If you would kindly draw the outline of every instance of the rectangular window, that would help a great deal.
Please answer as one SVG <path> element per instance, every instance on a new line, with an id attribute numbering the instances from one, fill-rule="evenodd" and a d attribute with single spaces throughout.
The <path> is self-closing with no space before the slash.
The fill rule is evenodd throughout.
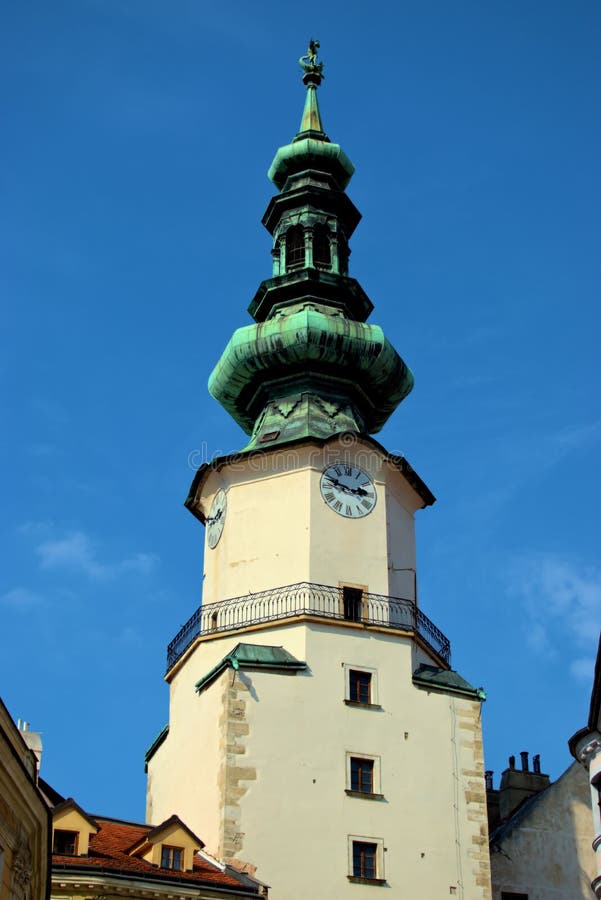
<path id="1" fill-rule="evenodd" d="M 163 845 L 161 855 L 161 867 L 177 870 L 181 870 L 182 868 L 183 849 L 179 848 Z"/>
<path id="2" fill-rule="evenodd" d="M 77 855 L 78 839 L 78 832 L 55 829 L 53 839 L 53 853 L 57 855 L 69 856 L 73 856 Z"/>
<path id="3" fill-rule="evenodd" d="M 377 844 L 360 841 L 353 841 L 352 850 L 353 876 L 361 878 L 374 879 L 377 877 Z"/>
<path id="4" fill-rule="evenodd" d="M 353 702 L 365 704 L 370 704 L 372 701 L 372 674 L 369 672 L 351 669 L 349 673 L 349 699 Z"/>
<path id="5" fill-rule="evenodd" d="M 370 794 L 374 792 L 374 761 L 371 759 L 367 759 L 356 757 L 351 757 L 350 762 L 350 790 Z"/>
<path id="6" fill-rule="evenodd" d="M 501 892 L 501 900 L 528 900 L 528 894 L 524 893 L 506 892 Z"/>
<path id="7" fill-rule="evenodd" d="M 348 621 L 361 622 L 362 616 L 363 590 L 355 587 L 343 586 L 342 590 L 343 596 L 343 618 Z"/>

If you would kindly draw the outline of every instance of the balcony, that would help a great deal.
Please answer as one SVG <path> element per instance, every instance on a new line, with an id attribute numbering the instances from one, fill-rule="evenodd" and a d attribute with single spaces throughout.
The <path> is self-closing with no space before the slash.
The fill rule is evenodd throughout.
<path id="1" fill-rule="evenodd" d="M 198 636 L 236 631 L 254 625 L 305 616 L 396 629 L 417 634 L 445 663 L 450 664 L 450 641 L 412 601 L 339 587 L 303 582 L 259 592 L 199 607 L 170 643 L 167 650 L 167 672 L 171 669 Z"/>

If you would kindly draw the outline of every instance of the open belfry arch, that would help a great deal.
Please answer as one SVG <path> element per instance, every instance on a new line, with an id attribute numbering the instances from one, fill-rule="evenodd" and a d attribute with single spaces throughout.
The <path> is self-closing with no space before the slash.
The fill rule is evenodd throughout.
<path id="1" fill-rule="evenodd" d="M 205 526 L 203 603 L 168 647 L 169 723 L 147 752 L 147 820 L 160 822 L 175 812 L 205 839 L 208 851 L 267 882 L 274 900 L 371 897 L 378 885 L 392 889 L 392 896 L 423 900 L 453 896 L 474 900 L 491 897 L 480 713 L 484 695 L 450 668 L 450 642 L 418 607 L 414 515 L 435 499 L 405 458 L 390 453 L 373 438 L 413 386 L 413 375 L 378 326 L 367 323 L 373 304 L 348 270 L 349 242 L 361 216 L 345 192 L 354 170 L 349 158 L 324 132 L 316 95 L 323 76 L 314 40 L 301 62 L 307 94 L 299 134 L 277 152 L 268 175 L 278 189 L 262 220 L 273 238 L 273 275 L 259 287 L 248 309 L 256 323 L 236 330 L 209 379 L 209 390 L 250 437 L 244 450 L 200 466 L 185 505 Z"/>

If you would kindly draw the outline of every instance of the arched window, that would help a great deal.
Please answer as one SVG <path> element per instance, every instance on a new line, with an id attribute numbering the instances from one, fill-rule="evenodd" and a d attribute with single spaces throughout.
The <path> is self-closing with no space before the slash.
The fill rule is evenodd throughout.
<path id="1" fill-rule="evenodd" d="M 348 260 L 350 252 L 348 246 L 343 238 L 339 234 L 338 241 L 338 264 L 340 273 L 344 275 L 348 274 Z"/>
<path id="2" fill-rule="evenodd" d="M 313 258 L 314 264 L 318 267 L 331 267 L 331 255 L 329 235 L 329 231 L 327 227 L 321 224 L 317 224 L 314 229 L 313 236 Z"/>
<path id="3" fill-rule="evenodd" d="M 286 268 L 288 271 L 295 268 L 299 268 L 305 266 L 305 248 L 304 231 L 301 225 L 297 225 L 290 228 L 286 233 Z"/>

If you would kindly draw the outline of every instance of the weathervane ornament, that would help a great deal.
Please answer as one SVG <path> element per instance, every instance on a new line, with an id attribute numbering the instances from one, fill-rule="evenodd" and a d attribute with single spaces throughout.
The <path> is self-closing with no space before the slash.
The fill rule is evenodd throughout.
<path id="1" fill-rule="evenodd" d="M 306 55 L 300 57 L 299 62 L 306 76 L 317 76 L 319 80 L 325 77 L 323 74 L 323 63 L 317 63 L 317 57 L 320 46 L 320 42 L 311 38 Z"/>

